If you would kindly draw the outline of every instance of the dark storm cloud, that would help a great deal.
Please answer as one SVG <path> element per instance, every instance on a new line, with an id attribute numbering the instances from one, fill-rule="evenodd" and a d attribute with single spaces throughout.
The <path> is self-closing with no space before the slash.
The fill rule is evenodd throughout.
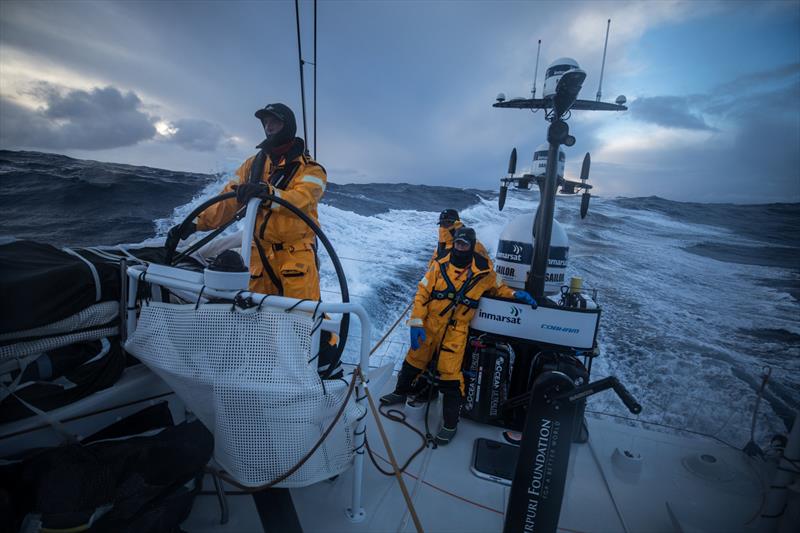
<path id="1" fill-rule="evenodd" d="M 219 125 L 200 119 L 182 119 L 173 123 L 172 126 L 177 129 L 176 133 L 170 136 L 170 140 L 189 150 L 198 151 L 212 151 L 216 149 L 221 145 L 228 142 L 224 130 Z"/>
<path id="2" fill-rule="evenodd" d="M 796 77 L 800 72 L 800 63 L 793 63 L 774 68 L 770 70 L 754 72 L 739 77 L 729 82 L 721 84 L 716 87 L 715 92 L 723 94 L 731 93 L 736 94 L 749 89 L 760 87 L 771 82 L 781 82 Z"/>
<path id="3" fill-rule="evenodd" d="M 70 90 L 65 93 L 54 86 L 42 82 L 28 93 L 37 98 L 43 105 L 34 110 L 19 105 L 7 98 L 0 99 L 0 115 L 4 118 L 0 127 L 0 145 L 11 147 L 26 147 L 52 149 L 74 149 L 97 150 L 129 146 L 153 137 L 156 133 L 152 118 L 139 109 L 142 103 L 134 92 L 123 93 L 114 87 L 95 88 L 90 91 Z"/>
<path id="4" fill-rule="evenodd" d="M 713 130 L 700 115 L 696 114 L 692 109 L 692 96 L 656 96 L 654 97 L 640 97 L 630 104 L 630 109 L 632 117 L 640 121 L 649 122 L 667 127 L 700 130 Z"/>
<path id="5" fill-rule="evenodd" d="M 617 169 L 597 169 L 597 174 L 610 181 L 626 175 L 648 176 L 630 186 L 632 195 L 651 194 L 682 200 L 751 202 L 756 201 L 800 201 L 800 107 L 800 64 L 794 63 L 769 70 L 753 72 L 716 86 L 707 93 L 687 96 L 663 96 L 641 99 L 631 105 L 632 118 L 669 128 L 708 131 L 712 134 L 703 141 L 682 144 L 680 148 L 666 146 L 625 153 Z M 635 106 L 643 99 L 643 108 Z"/>
<path id="6" fill-rule="evenodd" d="M 142 100 L 131 90 L 125 93 L 112 86 L 89 90 L 66 90 L 45 82 L 39 82 L 24 93 L 41 103 L 37 110 L 19 105 L 9 98 L 0 97 L 0 146 L 26 148 L 99 150 L 129 146 L 151 139 L 175 143 L 186 149 L 196 151 L 212 151 L 231 142 L 220 125 L 204 120 L 191 118 L 179 119 L 172 124 L 176 131 L 173 135 L 159 137 L 154 125 L 159 119 L 142 111 Z"/>

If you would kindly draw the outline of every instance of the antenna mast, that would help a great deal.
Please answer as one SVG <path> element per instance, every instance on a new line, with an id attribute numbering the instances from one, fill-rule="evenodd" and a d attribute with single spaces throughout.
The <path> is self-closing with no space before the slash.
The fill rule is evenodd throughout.
<path id="1" fill-rule="evenodd" d="M 605 61 L 606 61 L 606 55 L 608 39 L 610 29 L 610 25 L 611 19 L 607 19 L 607 30 L 605 40 L 603 56 L 602 62 L 601 69 L 600 79 L 596 96 L 596 101 L 600 102 L 601 98 L 601 90 L 603 78 Z"/>
<path id="2" fill-rule="evenodd" d="M 314 53 L 313 55 L 314 59 L 313 67 L 314 81 L 313 91 L 314 107 L 313 125 L 314 133 L 314 138 L 313 149 L 314 159 L 316 159 L 317 147 L 317 0 L 314 0 L 314 12 L 313 10 L 314 18 L 314 43 L 313 41 Z"/>
<path id="3" fill-rule="evenodd" d="M 536 92 L 536 84 L 538 72 L 538 68 L 539 60 L 541 45 L 541 39 L 539 39 L 538 42 L 536 62 L 534 73 L 534 78 L 532 92 L 532 98 L 536 99 L 535 98 Z"/>
<path id="4" fill-rule="evenodd" d="M 304 82 L 304 61 L 302 57 L 301 44 L 300 23 L 299 4 L 299 0 L 295 0 L 296 22 L 298 52 L 300 76 L 300 82 L 301 96 L 303 120 L 304 140 L 307 144 L 308 143 L 306 113 L 305 99 Z M 308 150 L 307 145 L 305 150 Z"/>

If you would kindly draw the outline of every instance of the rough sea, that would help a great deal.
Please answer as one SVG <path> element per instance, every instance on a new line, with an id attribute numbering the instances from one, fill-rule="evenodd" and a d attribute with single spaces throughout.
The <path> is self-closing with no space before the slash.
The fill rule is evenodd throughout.
<path id="1" fill-rule="evenodd" d="M 581 275 L 585 286 L 596 289 L 603 309 L 599 339 L 602 354 L 593 362 L 593 379 L 615 374 L 643 404 L 642 420 L 711 434 L 740 447 L 747 443 L 755 398 L 765 366 L 772 369 L 756 428 L 756 441 L 763 446 L 774 432 L 783 431 L 800 402 L 800 204 L 741 205 L 685 203 L 657 198 L 593 198 L 587 219 L 579 218 L 580 197 L 558 197 L 556 215 L 570 237 L 568 276 Z M 232 176 L 183 173 L 152 168 L 77 160 L 53 154 L 0 151 L 0 235 L 46 242 L 60 246 L 110 245 L 158 240 L 203 200 L 214 196 Z M 503 212 L 498 212 L 496 192 L 404 184 L 336 184 L 332 175 L 319 211 L 321 224 L 343 262 L 352 299 L 365 305 L 373 320 L 373 342 L 382 336 L 410 301 L 437 240 L 436 222 L 441 208 L 456 208 L 492 254 L 496 250 L 498 237 L 509 217 L 536 209 L 539 194 L 510 192 Z M 399 326 L 372 358 L 375 365 L 401 361 L 407 348 L 407 327 Z M 614 395 L 608 392 L 591 397 L 587 409 L 615 416 L 630 416 Z M 324 300 L 339 301 L 340 294 L 331 263 L 322 253 L 322 286 Z M 346 356 L 355 361 L 359 328 L 355 323 Z"/>

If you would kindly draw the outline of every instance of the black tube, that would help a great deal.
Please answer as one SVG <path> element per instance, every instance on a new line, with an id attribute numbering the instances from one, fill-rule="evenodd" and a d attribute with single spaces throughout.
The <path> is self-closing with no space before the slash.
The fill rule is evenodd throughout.
<path id="1" fill-rule="evenodd" d="M 307 215 L 291 203 L 277 196 L 264 193 L 262 199 L 273 201 L 288 209 L 304 222 L 315 234 L 325 247 L 334 266 L 340 286 L 343 304 L 349 302 L 349 290 L 341 263 L 332 245 L 320 227 Z M 323 379 L 328 378 L 337 367 L 340 361 L 345 345 L 349 329 L 350 313 L 343 313 L 339 334 L 340 339 L 334 359 L 329 368 L 322 376 Z M 204 202 L 192 211 L 181 224 L 181 228 L 192 222 L 197 215 L 213 204 L 236 197 L 236 192 L 230 192 L 219 195 Z M 166 250 L 170 260 L 175 249 Z"/>
<path id="2" fill-rule="evenodd" d="M 543 299 L 548 262 L 555 203 L 555 195 L 557 187 L 557 177 L 558 155 L 560 145 L 557 141 L 551 140 L 549 147 L 546 175 L 544 186 L 541 190 L 541 194 L 539 206 L 532 230 L 535 245 L 530 274 L 526 284 L 526 289 L 536 299 Z M 549 127 L 552 128 L 556 121 Z"/>

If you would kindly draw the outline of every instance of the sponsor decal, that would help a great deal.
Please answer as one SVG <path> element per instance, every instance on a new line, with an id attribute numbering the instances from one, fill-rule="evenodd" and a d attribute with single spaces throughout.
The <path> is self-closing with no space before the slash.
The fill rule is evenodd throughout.
<path id="1" fill-rule="evenodd" d="M 515 268 L 501 265 L 496 265 L 496 272 L 501 275 L 507 277 L 514 278 L 515 274 Z"/>
<path id="2" fill-rule="evenodd" d="M 487 313 L 480 309 L 478 314 L 479 318 L 491 320 L 498 322 L 512 324 L 520 324 L 522 319 L 518 316 L 510 316 L 499 315 L 491 313 Z"/>
<path id="3" fill-rule="evenodd" d="M 496 256 L 497 259 L 517 263 L 530 263 L 533 255 L 533 248 L 531 244 L 527 243 L 501 240 L 499 243 L 498 250 Z"/>
<path id="4" fill-rule="evenodd" d="M 532 261 L 534 253 L 533 244 L 514 241 L 508 241 L 500 240 L 496 255 L 496 259 L 516 263 L 520 263 L 529 265 Z M 548 268 L 566 268 L 569 248 L 560 246 L 551 246 L 548 256 Z"/>
<path id="5" fill-rule="evenodd" d="M 564 272 L 555 273 L 551 272 L 547 272 L 545 275 L 545 282 L 555 282 L 560 284 L 564 282 L 565 276 Z"/>
<path id="6" fill-rule="evenodd" d="M 495 366 L 493 376 L 493 384 L 491 392 L 490 405 L 489 415 L 493 417 L 497 417 L 500 400 L 500 385 L 503 368 L 503 358 L 499 357 L 496 357 L 495 362 Z"/>
<path id="7" fill-rule="evenodd" d="M 564 333 L 574 334 L 578 334 L 580 330 L 579 328 L 569 328 L 551 324 L 547 324 L 543 323 L 541 326 L 541 329 L 556 331 Z"/>
<path id="8" fill-rule="evenodd" d="M 512 306 L 510 312 L 513 317 L 518 317 L 520 314 L 520 309 L 515 307 L 516 306 Z"/>
<path id="9" fill-rule="evenodd" d="M 547 500 L 550 490 L 551 479 L 555 465 L 555 449 L 558 442 L 560 429 L 560 422 L 542 418 L 537 432 L 538 436 L 536 452 L 530 484 L 527 489 L 528 499 L 524 524 L 524 531 L 531 532 L 536 530 L 536 521 L 539 510 L 540 503 Z"/>

